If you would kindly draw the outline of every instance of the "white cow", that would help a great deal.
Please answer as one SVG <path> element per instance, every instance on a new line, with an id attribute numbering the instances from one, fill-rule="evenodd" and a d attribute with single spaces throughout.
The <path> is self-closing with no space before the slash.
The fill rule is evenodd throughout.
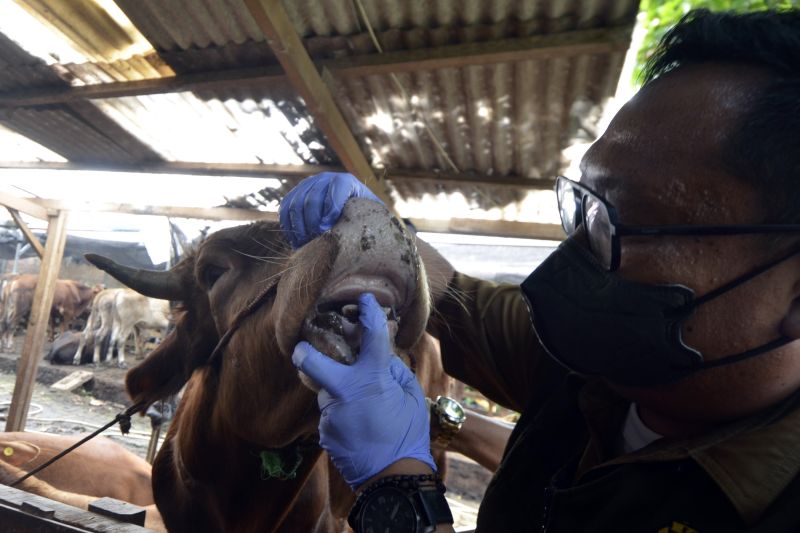
<path id="1" fill-rule="evenodd" d="M 169 301 L 146 297 L 129 288 L 105 289 L 95 299 L 90 317 L 73 360 L 74 364 L 79 364 L 84 343 L 93 335 L 95 339 L 95 347 L 92 362 L 97 365 L 100 361 L 100 348 L 103 338 L 110 334 L 107 360 L 110 360 L 116 350 L 119 366 L 125 366 L 125 344 L 131 334 L 137 335 L 137 329 L 153 329 L 166 330 L 169 320 Z M 138 338 L 135 344 L 139 350 Z"/>

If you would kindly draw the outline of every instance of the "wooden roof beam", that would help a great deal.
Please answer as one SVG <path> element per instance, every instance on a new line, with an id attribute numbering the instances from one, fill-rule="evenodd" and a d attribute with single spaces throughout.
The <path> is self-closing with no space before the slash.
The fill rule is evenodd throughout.
<path id="1" fill-rule="evenodd" d="M 317 127 L 321 130 L 347 170 L 366 183 L 392 212 L 394 203 L 383 182 L 378 180 L 315 65 L 306 51 L 303 42 L 285 10 L 281 0 L 245 0 L 248 9 L 263 33 L 293 86 L 302 97 Z"/>
<path id="2" fill-rule="evenodd" d="M 607 29 L 578 31 L 502 40 L 364 55 L 315 62 L 317 70 L 327 70 L 338 78 L 355 78 L 371 75 L 486 64 L 544 58 L 567 57 L 582 54 L 602 54 L 626 50 L 630 43 L 631 26 Z M 292 87 L 283 70 L 275 66 L 186 74 L 154 79 L 106 83 L 73 87 L 56 87 L 0 93 L 0 108 L 61 104 L 84 100 L 128 97 L 189 91 L 218 90 L 248 87 L 278 91 L 284 91 Z M 261 0 L 247 0 L 253 3 Z"/>
<path id="3" fill-rule="evenodd" d="M 279 178 L 288 178 L 295 177 L 299 179 L 321 172 L 334 171 L 345 171 L 341 167 L 310 165 L 292 165 L 233 163 L 175 162 L 161 161 L 150 163 L 133 164 L 111 163 L 24 161 L 0 161 L 0 169 L 39 170 L 105 171 L 110 172 L 168 174 L 214 176 Z"/>
<path id="4" fill-rule="evenodd" d="M 131 165 L 117 164 L 94 164 L 78 162 L 34 162 L 0 161 L 0 169 L 74 170 L 189 175 L 275 178 L 279 179 L 299 180 L 305 177 L 322 172 L 341 172 L 345 170 L 341 167 L 308 165 L 287 165 L 183 162 L 161 162 L 150 164 Z M 553 190 L 554 179 L 544 178 L 528 178 L 517 176 L 500 176 L 494 177 L 477 174 L 457 173 L 444 173 L 424 171 L 388 170 L 385 177 L 387 181 L 398 183 L 418 182 L 422 181 L 455 184 L 496 187 L 506 187 L 530 190 Z"/>
<path id="5" fill-rule="evenodd" d="M 26 240 L 35 251 L 41 260 L 44 256 L 44 248 L 38 238 L 33 233 L 21 217 L 19 211 L 10 207 L 6 207 L 13 220 L 22 233 Z"/>
<path id="6" fill-rule="evenodd" d="M 606 54 L 625 51 L 629 48 L 633 26 L 576 31 L 501 40 L 388 52 L 343 58 L 322 64 L 338 78 L 357 78 L 372 75 L 483 65 L 535 59 L 547 59 L 588 54 Z"/>
<path id="7" fill-rule="evenodd" d="M 15 196 L 11 194 L 0 191 L 0 204 L 6 207 L 26 214 L 42 220 L 47 220 L 50 214 L 46 208 L 35 203 L 30 199 Z"/>
<path id="8" fill-rule="evenodd" d="M 7 107 L 37 106 L 68 103 L 76 101 L 139 96 L 190 91 L 215 90 L 248 87 L 268 88 L 274 90 L 285 90 L 291 88 L 282 70 L 276 66 L 258 68 L 187 74 L 152 79 L 98 84 L 73 87 L 60 87 L 40 89 L 27 89 L 20 91 L 0 93 L 0 108 Z"/>
<path id="9" fill-rule="evenodd" d="M 528 178 L 517 176 L 501 176 L 493 177 L 479 174 L 453 173 L 422 171 L 389 170 L 386 176 L 387 180 L 393 182 L 424 182 L 447 183 L 453 185 L 470 185 L 494 187 L 504 187 L 539 190 L 553 190 L 555 182 L 555 178 Z"/>
<path id="10" fill-rule="evenodd" d="M 278 221 L 278 213 L 237 208 L 217 207 L 206 208 L 194 207 L 164 206 L 153 206 L 117 203 L 87 202 L 77 202 L 46 199 L 34 199 L 33 201 L 44 208 L 57 210 L 93 212 L 109 212 L 140 215 L 149 215 L 210 220 L 251 221 L 261 220 Z"/>
<path id="11" fill-rule="evenodd" d="M 565 234 L 560 224 L 550 224 L 512 221 L 454 218 L 447 220 L 417 219 L 412 217 L 411 222 L 415 227 L 417 231 L 435 233 L 451 233 L 473 235 L 535 239 L 561 241 L 565 239 Z"/>
<path id="12" fill-rule="evenodd" d="M 146 206 L 116 203 L 78 202 L 69 202 L 47 199 L 34 199 L 33 201 L 46 208 L 66 211 L 111 212 L 140 215 L 149 215 L 212 220 L 228 220 L 251 221 L 262 220 L 277 221 L 279 215 L 274 212 L 219 207 L 207 208 L 163 206 Z M 487 236 L 511 237 L 562 241 L 565 237 L 561 224 L 553 224 L 507 221 L 455 218 L 447 220 L 421 219 L 412 218 L 411 221 L 418 231 L 436 233 L 454 233 Z"/>

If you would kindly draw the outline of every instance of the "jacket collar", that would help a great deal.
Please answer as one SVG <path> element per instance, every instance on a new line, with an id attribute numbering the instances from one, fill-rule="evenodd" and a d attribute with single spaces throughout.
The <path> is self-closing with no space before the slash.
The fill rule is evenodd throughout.
<path id="1" fill-rule="evenodd" d="M 753 524 L 800 472 L 800 390 L 779 404 L 754 415 L 719 427 L 701 436 L 688 439 L 661 439 L 633 453 L 614 457 L 629 402 L 615 393 L 600 381 L 589 381 L 580 393 L 579 404 L 589 428 L 590 439 L 577 472 L 579 476 L 591 469 L 617 464 L 692 459 L 705 471 L 732 503 L 746 524 Z"/>

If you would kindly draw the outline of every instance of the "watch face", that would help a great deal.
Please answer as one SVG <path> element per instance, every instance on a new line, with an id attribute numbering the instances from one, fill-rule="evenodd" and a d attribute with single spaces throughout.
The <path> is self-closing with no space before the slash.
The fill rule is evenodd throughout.
<path id="1" fill-rule="evenodd" d="M 393 487 L 385 487 L 376 490 L 364 503 L 360 516 L 360 533 L 415 533 L 417 529 L 417 513 L 411 501 L 404 491 Z"/>
<path id="2" fill-rule="evenodd" d="M 450 421 L 454 423 L 462 423 L 465 417 L 465 413 L 461 405 L 456 401 L 446 397 L 440 397 L 438 400 L 439 407 L 444 415 Z"/>

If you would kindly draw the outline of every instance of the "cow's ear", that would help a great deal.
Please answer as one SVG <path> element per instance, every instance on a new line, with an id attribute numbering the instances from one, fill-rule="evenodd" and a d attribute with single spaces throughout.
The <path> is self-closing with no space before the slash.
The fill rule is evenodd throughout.
<path id="1" fill-rule="evenodd" d="M 172 332 L 164 338 L 155 350 L 148 355 L 142 363 L 128 371 L 126 375 L 126 388 L 134 403 L 143 402 L 142 412 L 152 403 L 176 393 L 181 389 L 191 376 L 195 369 L 205 364 L 218 340 L 215 329 L 196 324 L 192 313 L 185 312 L 180 315 Z M 209 312 L 199 314 L 203 316 L 211 316 Z"/>
<path id="2" fill-rule="evenodd" d="M 0 439 L 0 459 L 16 467 L 20 467 L 34 460 L 40 454 L 40 448 L 32 443 L 16 440 L 6 440 Z"/>
<path id="3" fill-rule="evenodd" d="M 147 407 L 156 401 L 167 397 L 178 392 L 189 378 L 184 375 L 180 351 L 176 343 L 175 331 L 165 337 L 156 349 L 146 357 L 143 362 L 127 372 L 126 377 L 126 388 L 129 395 L 136 404 L 140 402 L 144 404 L 140 412 L 144 412 Z"/>

